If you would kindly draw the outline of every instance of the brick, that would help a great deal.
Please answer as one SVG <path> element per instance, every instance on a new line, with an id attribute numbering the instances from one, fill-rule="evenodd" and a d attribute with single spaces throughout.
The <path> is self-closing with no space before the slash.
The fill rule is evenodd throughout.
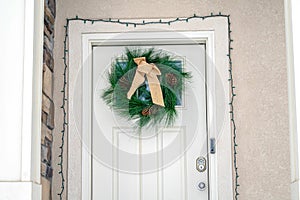
<path id="1" fill-rule="evenodd" d="M 47 66 L 48 66 L 51 71 L 53 71 L 54 66 L 54 62 L 52 53 L 50 51 L 46 46 L 47 45 L 44 45 L 43 56 L 43 63 Z"/>
<path id="2" fill-rule="evenodd" d="M 51 11 L 54 17 L 56 16 L 56 1 L 54 0 L 46 0 L 45 2 L 45 6 L 49 8 Z"/>
<path id="3" fill-rule="evenodd" d="M 42 119 L 42 123 L 47 124 L 47 117 L 48 119 L 47 113 L 43 112 L 42 113 L 41 119 L 42 117 L 41 121 Z"/>
<path id="4" fill-rule="evenodd" d="M 51 191 L 51 182 L 44 177 L 41 177 L 42 191 L 42 200 L 52 200 Z"/>
<path id="5" fill-rule="evenodd" d="M 47 113 L 48 115 L 50 111 L 50 107 L 51 101 L 44 93 L 42 96 L 42 108 L 43 112 Z"/>
<path id="6" fill-rule="evenodd" d="M 51 179 L 53 175 L 53 170 L 51 166 L 47 164 L 42 162 L 41 165 L 41 176 L 42 176 L 48 179 Z"/>
<path id="7" fill-rule="evenodd" d="M 46 26 L 45 24 L 44 27 L 44 35 L 48 37 L 48 38 L 53 37 L 52 33 L 50 32 Z"/>
<path id="8" fill-rule="evenodd" d="M 54 51 L 53 50 L 54 43 L 54 39 L 52 37 L 48 38 L 47 36 L 44 36 L 44 46 L 51 51 L 50 52 Z"/>
<path id="9" fill-rule="evenodd" d="M 52 157 L 51 152 L 51 146 L 49 145 L 41 145 L 41 161 L 50 165 L 51 163 L 51 155 Z M 47 143 L 46 141 L 45 139 L 45 143 Z"/>
<path id="10" fill-rule="evenodd" d="M 53 75 L 49 68 L 47 67 L 44 68 L 45 71 L 43 73 L 43 91 L 51 100 L 53 96 Z"/>
<path id="11" fill-rule="evenodd" d="M 45 139 L 44 144 L 41 145 L 41 161 L 50 165 L 51 165 L 52 153 L 51 149 L 52 147 L 52 142 L 46 138 Z"/>
<path id="12" fill-rule="evenodd" d="M 52 100 L 48 98 L 44 93 L 42 96 L 42 111 L 47 114 L 46 118 L 47 119 L 43 121 L 47 126 L 50 130 L 49 129 L 50 133 L 53 128 L 54 128 L 54 104 Z M 44 130 L 45 132 L 47 131 L 45 130 Z M 52 137 L 51 140 L 52 142 Z M 48 139 L 50 139 L 49 137 Z"/>
<path id="13" fill-rule="evenodd" d="M 45 145 L 41 145 L 41 161 L 45 163 L 49 162 L 48 161 L 48 150 L 49 148 Z"/>
<path id="14" fill-rule="evenodd" d="M 47 171 L 47 167 L 48 167 L 46 163 L 42 162 L 41 165 L 41 175 L 45 177 L 46 177 Z"/>
<path id="15" fill-rule="evenodd" d="M 53 139 L 52 130 L 51 130 L 43 123 L 42 122 L 41 135 L 41 142 L 44 146 L 46 144 L 45 141 L 47 141 L 47 140 L 51 142 L 53 141 Z"/>
<path id="16" fill-rule="evenodd" d="M 47 17 L 47 20 L 52 24 L 56 23 L 55 22 L 55 19 L 53 14 L 49 7 L 45 6 L 44 11 L 44 17 Z"/>
<path id="17" fill-rule="evenodd" d="M 47 18 L 44 18 L 44 24 L 46 27 L 46 28 L 51 34 L 54 33 L 54 25 L 52 24 L 51 23 Z"/>
<path id="18" fill-rule="evenodd" d="M 47 118 L 47 127 L 52 130 L 53 128 L 54 130 L 54 111 L 55 113 L 54 105 L 53 101 L 50 101 L 50 107 L 49 112 Z"/>
<path id="19" fill-rule="evenodd" d="M 47 166 L 47 168 L 46 177 L 50 179 L 53 177 L 53 168 L 51 166 Z"/>

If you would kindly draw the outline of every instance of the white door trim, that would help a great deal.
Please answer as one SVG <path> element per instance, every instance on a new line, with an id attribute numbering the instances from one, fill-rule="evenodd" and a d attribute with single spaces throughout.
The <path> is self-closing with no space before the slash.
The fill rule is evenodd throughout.
<path id="1" fill-rule="evenodd" d="M 91 147 L 91 126 L 89 125 L 91 121 L 91 91 L 91 76 L 92 62 L 91 58 L 93 45 L 106 44 L 119 44 L 125 41 L 132 40 L 139 42 L 152 41 L 156 43 L 158 41 L 177 42 L 187 42 L 175 37 L 169 30 L 148 32 L 143 34 L 136 34 L 137 29 L 134 29 L 135 32 L 128 32 L 125 34 L 117 34 L 125 31 L 123 27 L 119 27 L 119 25 L 111 25 L 110 29 L 104 27 L 108 25 L 100 24 L 99 26 L 72 22 L 70 25 L 69 39 L 70 95 L 75 91 L 75 85 L 72 81 L 76 80 L 75 73 L 82 73 L 82 83 L 81 87 L 83 93 L 82 106 L 83 110 L 81 118 L 81 124 L 78 129 L 84 143 L 80 145 L 82 159 L 80 159 L 81 167 L 81 173 L 77 171 L 76 173 L 81 175 L 81 199 L 91 199 L 91 192 L 92 188 L 91 183 L 92 179 L 91 170 L 91 156 L 89 147 Z M 210 168 L 209 172 L 210 182 L 210 199 L 216 200 L 219 199 L 233 199 L 232 172 L 231 137 L 229 111 L 229 107 L 224 105 L 224 109 L 227 114 L 224 118 L 222 133 L 217 134 L 216 100 L 215 91 L 216 71 L 222 78 L 222 82 L 226 91 L 225 97 L 228 98 L 224 101 L 229 102 L 229 94 L 226 88 L 229 88 L 228 81 L 228 61 L 227 52 L 228 48 L 227 27 L 226 21 L 218 20 L 224 26 L 215 26 L 218 24 L 211 21 L 201 28 L 191 31 L 177 31 L 177 33 L 182 34 L 186 37 L 195 40 L 205 42 L 207 50 L 207 83 L 209 88 L 211 89 L 212 95 L 208 96 L 208 118 L 210 126 L 208 131 L 209 137 L 218 138 L 218 142 L 216 154 L 209 154 L 209 160 Z M 71 144 L 77 144 L 72 136 L 76 130 L 72 128 L 72 124 L 76 123 L 72 114 L 72 94 L 70 97 L 70 110 L 69 115 L 70 119 L 69 150 L 69 159 L 75 158 L 73 152 L 75 147 Z M 69 176 L 69 195 L 71 195 L 72 187 L 76 187 L 72 183 L 71 176 Z M 74 176 L 74 169 L 69 165 L 68 167 Z M 113 33 L 105 32 L 112 29 Z M 200 19 L 198 23 L 203 23 Z M 216 163 L 220 163 L 219 167 Z"/>

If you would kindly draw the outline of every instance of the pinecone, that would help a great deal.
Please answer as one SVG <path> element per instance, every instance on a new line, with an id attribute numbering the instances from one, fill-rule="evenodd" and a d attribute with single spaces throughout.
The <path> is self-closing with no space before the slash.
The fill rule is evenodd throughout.
<path id="1" fill-rule="evenodd" d="M 160 108 L 161 107 L 157 105 L 154 105 L 147 107 L 142 110 L 142 115 L 145 116 L 155 115 L 159 110 Z"/>
<path id="2" fill-rule="evenodd" d="M 150 114 L 150 108 L 152 107 L 147 107 L 142 110 L 142 115 L 145 116 L 151 115 Z"/>
<path id="3" fill-rule="evenodd" d="M 172 73 L 167 73 L 165 74 L 166 82 L 171 86 L 175 86 L 178 82 L 177 77 Z"/>

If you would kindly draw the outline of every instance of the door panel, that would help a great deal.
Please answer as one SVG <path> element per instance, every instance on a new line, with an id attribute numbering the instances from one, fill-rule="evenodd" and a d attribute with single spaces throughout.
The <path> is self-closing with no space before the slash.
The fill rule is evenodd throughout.
<path id="1" fill-rule="evenodd" d="M 110 67 L 111 62 L 122 54 L 126 46 L 99 46 L 93 47 L 93 78 L 92 82 L 93 88 L 92 143 L 92 199 L 111 200 L 183 200 L 208 199 L 209 189 L 208 167 L 203 173 L 196 170 L 196 159 L 201 156 L 207 159 L 206 103 L 205 71 L 205 45 L 201 44 L 185 45 L 154 45 L 149 46 L 138 46 L 142 48 L 154 47 L 175 53 L 185 70 L 191 72 L 193 76 L 192 81 L 186 84 L 186 88 L 182 95 L 182 102 L 177 106 L 178 117 L 173 127 L 157 127 L 139 130 L 135 129 L 128 123 L 119 118 L 101 99 L 101 91 L 108 86 L 106 75 Z M 201 181 L 207 185 L 203 191 L 199 190 L 198 185 Z"/>

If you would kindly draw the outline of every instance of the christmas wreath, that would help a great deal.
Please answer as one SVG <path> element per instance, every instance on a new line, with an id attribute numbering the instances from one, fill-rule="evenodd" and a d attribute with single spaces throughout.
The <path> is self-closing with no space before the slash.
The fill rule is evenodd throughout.
<path id="1" fill-rule="evenodd" d="M 108 73 L 109 87 L 103 91 L 102 97 L 106 104 L 112 107 L 115 112 L 129 120 L 135 120 L 137 124 L 140 128 L 149 125 L 153 125 L 159 123 L 163 123 L 166 125 L 172 125 L 177 115 L 175 106 L 182 101 L 182 91 L 184 87 L 184 79 L 191 79 L 191 74 L 183 71 L 182 67 L 174 57 L 170 53 L 152 48 L 148 49 L 133 49 L 125 48 L 125 54 L 113 61 L 110 71 Z"/>

